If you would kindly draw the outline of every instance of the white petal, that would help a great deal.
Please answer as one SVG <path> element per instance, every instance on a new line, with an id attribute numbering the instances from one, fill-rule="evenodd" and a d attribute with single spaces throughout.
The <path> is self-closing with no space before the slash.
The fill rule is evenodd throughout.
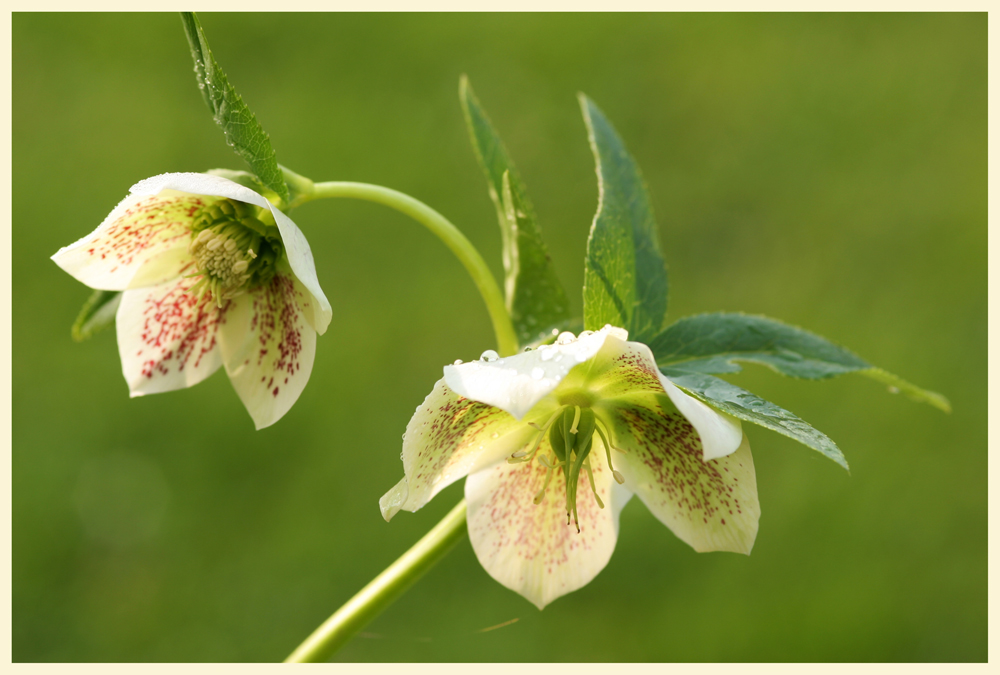
<path id="1" fill-rule="evenodd" d="M 407 426 L 402 453 L 405 478 L 384 496 L 380 503 L 384 517 L 388 522 L 399 510 L 416 511 L 444 488 L 470 473 L 505 460 L 513 453 L 526 447 L 540 432 L 497 408 L 462 397 L 450 389 L 442 378 L 417 409 Z"/>
<path id="2" fill-rule="evenodd" d="M 705 461 L 726 456 L 735 452 L 744 440 L 740 419 L 718 411 L 682 391 L 660 373 L 661 383 L 672 402 L 696 429 L 700 437 Z"/>
<path id="3" fill-rule="evenodd" d="M 196 173 L 169 173 L 142 180 L 131 188 L 132 194 L 156 194 L 162 190 L 168 189 L 233 199 L 269 209 L 280 232 L 291 269 L 313 297 L 318 308 L 315 314 L 313 326 L 319 334 L 325 333 L 332 317 L 332 308 L 319 284 L 310 247 L 303 233 L 291 219 L 259 193 L 220 176 Z"/>
<path id="4" fill-rule="evenodd" d="M 270 204 L 265 197 L 254 191 L 222 177 L 206 174 L 185 172 L 183 173 L 167 173 L 148 178 L 137 183 L 130 188 L 130 192 L 134 195 L 155 195 L 164 190 L 172 190 L 199 195 L 205 195 L 233 199 L 258 206 L 262 208 L 269 208 Z"/>
<path id="5" fill-rule="evenodd" d="M 197 280 L 179 279 L 158 286 L 124 291 L 116 317 L 116 329 L 123 372 L 133 397 L 188 387 L 198 383 L 216 371 L 222 363 L 218 347 L 217 327 L 224 320 L 228 305 L 221 311 L 207 294 L 200 300 L 185 291 Z"/>
<path id="6" fill-rule="evenodd" d="M 198 196 L 168 191 L 153 195 L 132 195 L 121 201 L 96 230 L 74 243 L 59 250 L 52 258 L 61 268 L 89 287 L 107 290 L 121 290 L 160 283 L 175 278 L 194 261 L 185 253 L 190 240 L 190 226 L 194 214 L 211 201 Z"/>
<path id="7" fill-rule="evenodd" d="M 308 299 L 307 294 L 289 273 L 278 272 L 268 285 L 232 299 L 233 305 L 220 329 L 220 340 L 224 364 L 234 388 L 250 414 L 258 430 L 275 423 L 290 409 L 308 382 L 315 356 L 316 333 L 306 320 L 303 305 Z"/>
<path id="8" fill-rule="evenodd" d="M 467 398 L 494 406 L 506 411 L 518 419 L 522 419 L 536 404 L 556 389 L 574 368 L 592 359 L 601 349 L 607 339 L 616 339 L 627 334 L 621 329 L 608 327 L 566 345 L 548 345 L 532 351 L 488 362 L 481 360 L 444 368 L 445 381 L 452 390 Z"/>
<path id="9" fill-rule="evenodd" d="M 547 470 L 537 460 L 528 464 L 501 464 L 469 476 L 465 489 L 468 506 L 468 524 L 471 543 L 480 563 L 495 580 L 522 595 L 541 609 L 553 600 L 589 583 L 607 564 L 616 544 L 620 511 L 631 495 L 615 482 L 606 466 L 602 444 L 595 437 L 595 446 L 590 454 L 597 492 L 606 506 L 602 509 L 598 507 L 585 472 L 581 472 L 577 500 L 580 532 L 574 524 L 567 525 L 564 478 L 561 471 L 556 470 L 541 503 L 537 505 L 532 500 L 544 483 Z"/>
<path id="10" fill-rule="evenodd" d="M 652 353 L 647 345 L 609 337 L 600 350 L 587 365 L 587 372 L 573 385 L 593 392 L 599 399 L 601 408 L 609 409 L 621 402 L 635 403 L 649 400 L 649 396 L 666 394 L 677 408 L 693 425 L 700 435 L 706 461 L 733 453 L 740 445 L 743 435 L 740 421 L 733 416 L 717 411 L 680 390 L 659 371 Z"/>
<path id="11" fill-rule="evenodd" d="M 314 313 L 315 317 L 314 329 L 321 335 L 326 331 L 332 317 L 332 308 L 328 300 L 320 287 L 310 246 L 304 235 L 294 222 L 278 209 L 272 205 L 268 204 L 281 235 L 287 257 L 292 270 L 303 285 L 313 297 L 315 306 L 319 309 Z"/>
<path id="12" fill-rule="evenodd" d="M 613 443 L 624 450 L 613 455 L 614 466 L 625 478 L 624 486 L 637 494 L 659 520 L 669 527 L 678 537 L 700 552 L 717 550 L 750 553 L 755 537 L 760 510 L 757 495 L 754 469 L 748 441 L 744 435 L 737 452 L 705 462 L 701 441 L 695 428 L 665 400 L 665 407 L 621 404 L 613 412 L 613 416 L 601 415 L 611 429 Z"/>

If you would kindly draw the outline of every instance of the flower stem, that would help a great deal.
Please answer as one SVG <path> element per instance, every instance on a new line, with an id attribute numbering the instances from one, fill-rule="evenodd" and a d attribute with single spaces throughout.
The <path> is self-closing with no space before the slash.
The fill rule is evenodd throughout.
<path id="1" fill-rule="evenodd" d="M 463 499 L 429 532 L 404 554 L 352 598 L 318 628 L 286 659 L 285 663 L 326 662 L 332 654 L 386 608 L 447 553 L 466 532 L 466 503 Z"/>
<path id="2" fill-rule="evenodd" d="M 327 198 L 352 198 L 376 202 L 397 210 L 411 217 L 425 226 L 440 239 L 454 253 L 470 275 L 484 300 L 497 338 L 498 350 L 501 355 L 512 355 L 518 351 L 518 340 L 505 305 L 502 293 L 489 269 L 478 252 L 456 226 L 435 210 L 409 195 L 381 186 L 350 182 L 332 182 L 314 183 L 297 175 L 296 196 L 289 205 L 290 208 L 314 199 Z M 286 178 L 292 172 L 286 171 Z"/>
<path id="3" fill-rule="evenodd" d="M 401 595 L 427 571 L 443 558 L 466 532 L 466 503 L 463 499 L 430 531 L 403 555 L 360 591 L 321 625 L 287 658 L 286 662 L 324 662 Z M 381 186 L 349 182 L 332 182 L 316 183 L 283 167 L 286 181 L 292 193 L 289 209 L 315 199 L 326 198 L 355 198 L 383 204 L 412 217 L 438 236 L 458 258 L 471 276 L 486 304 L 492 322 L 500 355 L 512 355 L 518 351 L 518 341 L 499 287 L 479 253 L 458 229 L 440 213 L 408 195 Z"/>

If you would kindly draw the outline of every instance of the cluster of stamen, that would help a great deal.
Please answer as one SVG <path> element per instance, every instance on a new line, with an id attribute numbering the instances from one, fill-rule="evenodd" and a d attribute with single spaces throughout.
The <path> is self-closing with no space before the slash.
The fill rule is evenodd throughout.
<path id="1" fill-rule="evenodd" d="M 195 216 L 192 226 L 192 238 L 188 249 L 197 264 L 197 271 L 189 276 L 201 278 L 189 291 L 199 297 L 209 292 L 221 308 L 223 301 L 237 296 L 253 288 L 266 284 L 274 275 L 276 263 L 281 254 L 282 248 L 280 236 L 275 225 L 266 223 L 264 218 L 273 222 L 269 213 L 252 205 L 232 200 L 223 199 L 204 208 Z"/>
<path id="2" fill-rule="evenodd" d="M 566 509 L 568 526 L 571 518 L 580 533 L 576 501 L 580 472 L 585 470 L 598 507 L 603 509 L 605 505 L 598 494 L 589 457 L 595 433 L 599 436 L 606 451 L 608 466 L 615 480 L 620 484 L 625 483 L 622 474 L 614 469 L 610 450 L 623 451 L 611 444 L 609 431 L 597 417 L 589 406 L 563 405 L 542 425 L 528 423 L 538 431 L 529 446 L 513 454 L 507 461 L 511 464 L 532 462 L 538 454 L 543 439 L 548 435 L 551 453 L 538 456 L 538 462 L 547 469 L 542 488 L 536 494 L 533 501 L 536 505 L 542 502 L 555 470 L 562 470 L 566 484 Z"/>

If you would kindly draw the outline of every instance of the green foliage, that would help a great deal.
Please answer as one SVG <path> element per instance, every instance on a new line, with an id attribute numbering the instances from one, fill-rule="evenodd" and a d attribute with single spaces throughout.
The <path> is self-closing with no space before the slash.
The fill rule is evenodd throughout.
<path id="1" fill-rule="evenodd" d="M 929 403 L 949 413 L 951 404 L 940 394 L 923 390 L 883 370 L 876 368 L 851 352 L 807 331 L 766 317 L 732 313 L 711 313 L 682 318 L 649 342 L 659 365 L 689 372 L 710 373 L 734 373 L 742 370 L 737 361 L 755 362 L 767 366 L 784 375 L 807 379 L 824 379 L 851 372 L 859 372 L 906 394 L 915 400 Z"/>
<path id="2" fill-rule="evenodd" d="M 569 318 L 569 307 L 566 294 L 557 277 L 538 225 L 532 204 L 527 196 L 526 189 L 496 132 L 466 79 L 464 75 L 460 81 L 460 99 L 474 150 L 488 181 L 489 194 L 496 208 L 502 236 L 506 305 L 521 344 L 531 343 L 546 334 L 549 328 Z"/>
<path id="3" fill-rule="evenodd" d="M 222 128 L 228 144 L 243 158 L 265 186 L 287 203 L 290 197 L 268 136 L 246 104 L 228 81 L 225 74 L 213 56 L 197 16 L 192 12 L 182 12 L 182 21 L 190 46 L 199 88 L 217 124 Z"/>
<path id="4" fill-rule="evenodd" d="M 588 241 L 585 269 L 584 298 L 584 322 L 587 329 L 596 330 L 608 323 L 629 330 L 630 339 L 645 342 L 660 332 L 667 310 L 668 281 L 666 267 L 657 242 L 657 228 L 647 187 L 639 168 L 608 120 L 590 99 L 581 94 L 580 101 L 597 170 L 599 195 L 598 206 Z"/>
<path id="5" fill-rule="evenodd" d="M 831 439 L 792 413 L 770 402 L 725 381 L 707 374 L 664 367 L 663 372 L 679 387 L 713 407 L 741 419 L 775 431 L 818 451 L 848 470 L 848 464 L 841 451 Z"/>
<path id="6" fill-rule="evenodd" d="M 77 318 L 71 328 L 71 336 L 77 342 L 83 341 L 113 324 L 122 293 L 118 291 L 95 290 L 84 304 Z"/>

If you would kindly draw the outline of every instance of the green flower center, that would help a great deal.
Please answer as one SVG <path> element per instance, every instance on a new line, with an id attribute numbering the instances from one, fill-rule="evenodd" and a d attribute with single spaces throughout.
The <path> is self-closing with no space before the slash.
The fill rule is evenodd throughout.
<path id="1" fill-rule="evenodd" d="M 191 241 L 188 248 L 197 265 L 197 272 L 192 275 L 202 277 L 189 291 L 200 296 L 209 291 L 221 308 L 223 301 L 269 283 L 276 271 L 276 265 L 283 253 L 281 237 L 270 213 L 252 205 L 229 199 L 223 199 L 203 208 L 193 219 Z"/>
<path id="2" fill-rule="evenodd" d="M 509 463 L 530 462 L 534 460 L 547 433 L 553 454 L 539 456 L 538 460 L 547 470 L 544 484 L 533 500 L 537 506 L 543 499 L 556 469 L 560 470 L 565 478 L 567 526 L 571 518 L 580 533 L 577 510 L 577 492 L 581 471 L 586 472 L 593 494 L 599 508 L 603 509 L 604 505 L 598 494 L 589 457 L 595 434 L 600 437 L 607 455 L 608 466 L 612 471 L 614 479 L 620 484 L 624 482 L 624 478 L 613 466 L 611 454 L 612 446 L 607 429 L 590 408 L 590 399 L 573 403 L 577 397 L 567 396 L 559 401 L 563 404 L 542 427 L 531 423 L 538 431 L 529 449 L 516 452 L 508 459 Z"/>

